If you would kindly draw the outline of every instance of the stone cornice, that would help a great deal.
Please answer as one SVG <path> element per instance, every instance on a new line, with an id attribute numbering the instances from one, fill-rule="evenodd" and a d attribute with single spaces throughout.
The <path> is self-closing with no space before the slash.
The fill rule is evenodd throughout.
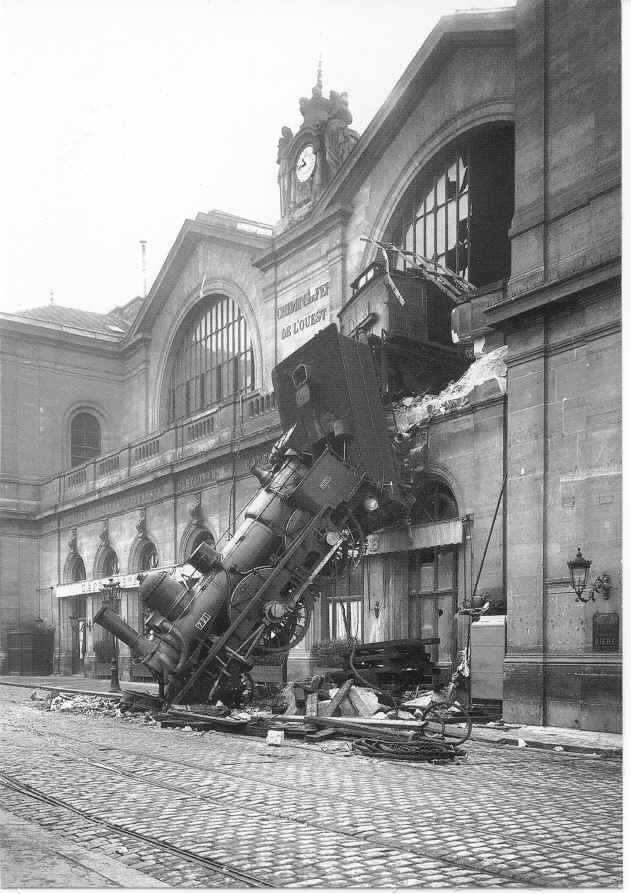
<path id="1" fill-rule="evenodd" d="M 581 292 L 594 287 L 609 280 L 620 279 L 621 271 L 621 261 L 617 258 L 588 269 L 551 282 L 541 284 L 534 288 L 503 299 L 484 310 L 490 325 L 501 324 L 514 317 L 540 309 L 548 305 L 573 297 Z"/>
<path id="2" fill-rule="evenodd" d="M 349 207 L 341 206 L 327 209 L 324 213 L 315 212 L 314 216 L 307 218 L 294 226 L 279 234 L 274 236 L 271 249 L 264 254 L 254 260 L 253 265 L 265 272 L 276 264 L 280 263 L 293 254 L 296 250 L 303 251 L 337 226 L 344 227 L 352 215 L 352 211 Z"/>
<path id="3" fill-rule="evenodd" d="M 534 651 L 530 652 L 514 652 L 508 651 L 504 658 L 504 664 L 549 665 L 568 665 L 572 666 L 599 665 L 622 669 L 622 658 L 620 652 L 595 652 L 590 650 L 582 652 L 569 652 L 565 654 L 552 654 Z"/>
<path id="4" fill-rule="evenodd" d="M 125 341 L 129 342 L 142 332 L 144 324 L 158 311 L 174 287 L 192 252 L 201 241 L 210 241 L 249 252 L 254 256 L 272 242 L 271 227 L 268 235 L 262 235 L 252 231 L 254 223 L 225 215 L 227 221 L 234 222 L 230 227 L 221 225 L 221 215 L 216 218 L 198 214 L 198 219 L 185 221 L 158 274 L 132 327 Z M 239 223 L 244 224 L 245 229 L 239 227 Z M 263 230 L 263 225 L 258 226 Z"/>
<path id="5" fill-rule="evenodd" d="M 39 344 L 47 344 L 57 346 L 61 344 L 70 344 L 73 350 L 86 351 L 94 353 L 95 349 L 106 355 L 114 356 L 119 353 L 122 342 L 121 337 L 108 335 L 55 323 L 24 318 L 20 316 L 6 313 L 0 313 L 0 342 L 4 335 L 11 333 L 22 339 L 33 339 Z"/>

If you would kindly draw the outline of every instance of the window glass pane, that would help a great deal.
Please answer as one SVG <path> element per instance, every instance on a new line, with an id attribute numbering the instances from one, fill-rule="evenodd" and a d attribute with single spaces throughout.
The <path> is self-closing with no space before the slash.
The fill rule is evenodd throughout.
<path id="1" fill-rule="evenodd" d="M 434 214 L 426 216 L 426 243 L 425 256 L 430 260 L 434 257 L 435 253 L 434 226 Z"/>
<path id="2" fill-rule="evenodd" d="M 434 565 L 433 562 L 430 564 L 422 564 L 420 567 L 420 592 L 432 592 L 434 589 Z"/>
<path id="3" fill-rule="evenodd" d="M 455 554 L 452 550 L 445 552 L 439 551 L 438 556 L 438 589 L 451 589 L 454 585 L 454 566 Z"/>
<path id="4" fill-rule="evenodd" d="M 406 229 L 404 247 L 406 251 L 413 251 L 413 239 L 414 229 L 411 223 Z"/>
<path id="5" fill-rule="evenodd" d="M 458 160 L 458 175 L 459 189 L 460 195 L 468 189 L 468 165 L 464 157 L 461 155 Z"/>
<path id="6" fill-rule="evenodd" d="M 353 600 L 347 604 L 347 609 L 349 610 L 351 635 L 356 638 L 361 638 L 361 627 L 362 605 L 361 600 Z"/>
<path id="7" fill-rule="evenodd" d="M 436 199 L 437 205 L 443 204 L 445 200 L 445 176 L 443 173 L 438 179 L 436 185 Z"/>
<path id="8" fill-rule="evenodd" d="M 415 242 L 415 251 L 418 255 L 423 256 L 425 255 L 424 235 L 424 225 L 425 217 L 419 217 L 416 223 Z"/>
<path id="9" fill-rule="evenodd" d="M 450 201 L 447 206 L 447 247 L 449 251 L 455 247 L 457 240 L 456 215 L 456 201 Z"/>
<path id="10" fill-rule="evenodd" d="M 427 192 L 425 201 L 427 214 L 434 206 L 434 187 L 432 186 L 430 190 Z"/>
<path id="11" fill-rule="evenodd" d="M 447 200 L 455 199 L 457 192 L 457 166 L 455 161 L 448 167 L 447 178 Z"/>
<path id="12" fill-rule="evenodd" d="M 446 235 L 445 231 L 446 227 L 446 210 L 445 207 L 438 209 L 436 223 L 436 250 L 438 255 L 444 253 L 446 245 Z"/>
<path id="13" fill-rule="evenodd" d="M 459 221 L 467 220 L 469 213 L 469 199 L 468 192 L 463 192 L 460 196 L 458 200 L 458 217 Z"/>

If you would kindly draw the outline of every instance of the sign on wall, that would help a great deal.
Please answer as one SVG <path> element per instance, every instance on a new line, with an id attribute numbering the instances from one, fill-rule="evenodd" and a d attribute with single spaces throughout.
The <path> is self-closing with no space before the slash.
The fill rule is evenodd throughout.
<path id="1" fill-rule="evenodd" d="M 618 613 L 613 612 L 611 613 L 596 613 L 593 617 L 593 647 L 594 651 L 618 651 L 620 648 L 620 623 Z"/>
<path id="2" fill-rule="evenodd" d="M 279 360 L 284 359 L 318 332 L 330 324 L 329 283 L 328 281 L 309 289 L 295 298 L 280 303 L 276 311 L 276 323 L 278 335 L 279 355 Z"/>

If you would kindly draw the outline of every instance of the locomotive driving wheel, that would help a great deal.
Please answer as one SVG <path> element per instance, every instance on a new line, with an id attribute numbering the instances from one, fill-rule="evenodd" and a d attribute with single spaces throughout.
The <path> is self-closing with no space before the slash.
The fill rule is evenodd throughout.
<path id="1" fill-rule="evenodd" d="M 314 600 L 308 592 L 302 593 L 296 602 L 292 598 L 292 588 L 290 576 L 286 573 L 263 593 L 260 600 L 254 603 L 239 626 L 238 631 L 244 638 L 249 637 L 256 632 L 258 634 L 256 652 L 273 653 L 285 653 L 304 638 L 309 625 Z M 270 566 L 262 566 L 254 570 L 244 577 L 235 588 L 231 596 L 229 608 L 230 620 L 234 621 L 254 598 L 257 592 L 268 579 L 274 569 Z"/>

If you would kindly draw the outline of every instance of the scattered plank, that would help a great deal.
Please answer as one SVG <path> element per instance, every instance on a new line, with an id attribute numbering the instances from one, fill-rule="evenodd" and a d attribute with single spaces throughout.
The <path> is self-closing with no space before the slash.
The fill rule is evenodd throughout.
<path id="1" fill-rule="evenodd" d="M 321 729 L 305 734 L 305 741 L 314 742 L 322 741 L 333 737 L 338 734 L 339 730 L 329 727 Z"/>
<path id="2" fill-rule="evenodd" d="M 353 680 L 346 680 L 331 699 L 330 704 L 323 710 L 323 716 L 331 717 L 339 707 L 353 684 Z"/>
<path id="3" fill-rule="evenodd" d="M 421 731 L 427 723 L 421 721 L 408 721 L 389 719 L 380 720 L 371 718 L 337 717 L 326 716 L 308 718 L 309 722 L 319 727 L 347 725 L 361 727 L 365 729 L 369 729 L 372 733 L 379 730 Z"/>

